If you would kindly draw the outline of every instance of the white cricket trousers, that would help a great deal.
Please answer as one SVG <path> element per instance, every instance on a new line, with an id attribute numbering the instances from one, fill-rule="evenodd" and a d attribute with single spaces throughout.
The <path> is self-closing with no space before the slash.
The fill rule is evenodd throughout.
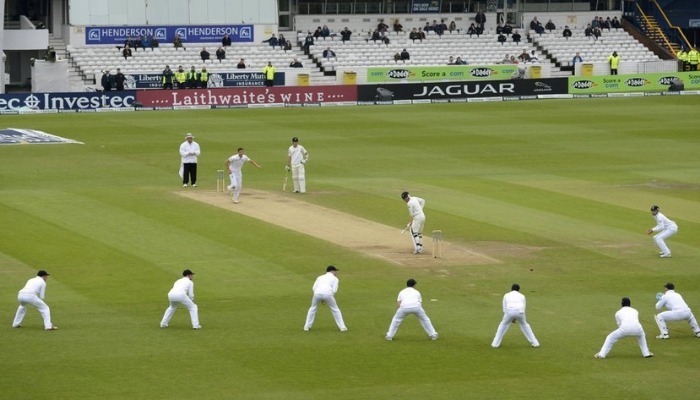
<path id="1" fill-rule="evenodd" d="M 200 326 L 198 314 L 198 307 L 186 294 L 176 293 L 173 294 L 169 293 L 168 297 L 170 305 L 166 310 L 160 325 L 163 327 L 167 327 L 178 306 L 181 306 L 185 308 L 189 311 L 193 328 L 197 328 Z"/>
<path id="2" fill-rule="evenodd" d="M 243 179 L 242 176 L 242 171 L 237 171 L 230 173 L 230 180 L 231 182 L 230 187 L 233 191 L 233 195 L 232 198 L 234 201 L 238 201 L 241 192 Z"/>
<path id="3" fill-rule="evenodd" d="M 671 252 L 664 240 L 670 237 L 677 233 L 678 229 L 677 226 L 672 226 L 668 228 L 670 229 L 666 229 L 653 236 L 653 238 L 660 250 L 664 254 L 670 254 Z"/>
<path id="4" fill-rule="evenodd" d="M 36 308 L 42 316 L 45 329 L 51 329 L 53 326 L 51 321 L 50 310 L 47 304 L 35 294 L 19 293 L 18 296 L 19 305 L 12 326 L 15 327 L 19 326 L 22 322 L 26 314 L 26 306 L 30 305 Z"/>
<path id="5" fill-rule="evenodd" d="M 424 330 L 430 337 L 437 335 L 437 333 L 434 328 L 429 317 L 427 315 L 422 307 L 401 308 L 400 306 L 397 310 L 390 324 L 389 330 L 386 335 L 387 338 L 393 338 L 395 335 L 399 327 L 407 315 L 411 314 L 415 314 Z"/>
<path id="6" fill-rule="evenodd" d="M 414 252 L 419 253 L 417 252 L 422 252 L 423 243 L 422 242 L 422 234 L 424 227 L 425 222 L 425 218 L 415 217 L 417 218 L 413 218 L 411 225 L 411 232 L 413 240 L 414 246 Z"/>
<path id="7" fill-rule="evenodd" d="M 514 309 L 512 310 L 508 309 L 504 313 L 503 319 L 499 325 L 495 336 L 491 345 L 493 347 L 499 347 L 505 334 L 508 330 L 513 320 L 517 321 L 521 331 L 525 337 L 532 346 L 539 346 L 539 343 L 534 334 L 530 326 L 526 320 L 526 316 L 524 311 Z"/>
<path id="8" fill-rule="evenodd" d="M 676 321 L 687 320 L 691 328 L 695 334 L 700 333 L 700 328 L 696 319 L 690 308 L 684 310 L 666 311 L 660 313 L 655 315 L 655 319 L 659 328 L 661 335 L 668 335 L 668 330 L 666 322 L 671 321 Z"/>
<path id="9" fill-rule="evenodd" d="M 311 329 L 314 322 L 319 302 L 324 301 L 328 305 L 336 324 L 341 331 L 347 330 L 341 312 L 333 295 L 329 294 L 314 293 L 311 305 L 308 311 L 306 321 L 304 327 L 305 330 Z"/>
<path id="10" fill-rule="evenodd" d="M 306 192 L 305 177 L 305 168 L 303 164 L 293 164 L 292 167 L 292 175 L 294 187 L 294 192 L 304 193 Z"/>
<path id="11" fill-rule="evenodd" d="M 625 337 L 635 337 L 640 348 L 643 356 L 647 357 L 651 354 L 648 348 L 644 331 L 641 325 L 636 326 L 621 327 L 612 332 L 607 336 L 603 345 L 598 354 L 602 357 L 605 357 L 611 350 L 614 344 L 619 340 Z"/>

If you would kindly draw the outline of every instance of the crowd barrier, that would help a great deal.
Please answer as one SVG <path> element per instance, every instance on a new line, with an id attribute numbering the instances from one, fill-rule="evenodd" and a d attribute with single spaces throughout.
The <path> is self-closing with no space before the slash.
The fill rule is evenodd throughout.
<path id="1" fill-rule="evenodd" d="M 118 92 L 52 93 L 20 93 L 0 95 L 0 114 L 51 112 L 94 112 L 172 109 L 228 108 L 247 107 L 322 106 L 443 102 L 499 101 L 553 98 L 640 96 L 666 94 L 700 94 L 700 72 L 678 72 L 605 76 L 532 79 L 412 83 L 355 85 L 248 87 L 214 88 L 174 90 L 130 90 Z"/>

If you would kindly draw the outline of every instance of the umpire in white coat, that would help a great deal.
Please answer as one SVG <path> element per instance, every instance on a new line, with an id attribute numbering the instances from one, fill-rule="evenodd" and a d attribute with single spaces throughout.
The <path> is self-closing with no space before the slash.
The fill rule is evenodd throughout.
<path id="1" fill-rule="evenodd" d="M 504 336 L 508 330 L 511 323 L 518 323 L 523 334 L 532 347 L 539 347 L 540 345 L 527 321 L 525 312 L 526 308 L 526 300 L 524 295 L 519 292 L 520 287 L 517 283 L 512 285 L 511 292 L 506 293 L 503 298 L 502 306 L 504 315 L 502 320 L 498 327 L 496 334 L 491 345 L 494 348 L 498 348 L 500 345 Z"/>
<path id="2" fill-rule="evenodd" d="M 194 272 L 186 268 L 182 274 L 183 277 L 177 280 L 168 294 L 170 305 L 166 310 L 160 325 L 161 328 L 167 328 L 171 319 L 179 305 L 189 310 L 193 329 L 201 329 L 198 314 L 198 308 L 194 301 L 194 284 L 193 280 Z"/>
<path id="3" fill-rule="evenodd" d="M 306 321 L 304 327 L 304 331 L 309 331 L 313 325 L 319 303 L 328 305 L 336 324 L 342 333 L 347 331 L 341 312 L 335 300 L 334 296 L 338 289 L 339 279 L 335 276 L 338 270 L 334 265 L 328 266 L 324 275 L 318 276 L 312 288 L 313 294 L 312 302 L 307 314 Z"/>
<path id="4" fill-rule="evenodd" d="M 614 344 L 619 340 L 625 337 L 635 337 L 641 350 L 643 357 L 648 358 L 653 357 L 653 354 L 649 351 L 644 330 L 639 320 L 639 314 L 637 310 L 631 307 L 631 302 L 629 298 L 625 297 L 621 301 L 621 309 L 615 313 L 615 317 L 618 328 L 607 336 L 603 345 L 600 351 L 594 355 L 595 358 L 604 359 L 611 350 Z"/>

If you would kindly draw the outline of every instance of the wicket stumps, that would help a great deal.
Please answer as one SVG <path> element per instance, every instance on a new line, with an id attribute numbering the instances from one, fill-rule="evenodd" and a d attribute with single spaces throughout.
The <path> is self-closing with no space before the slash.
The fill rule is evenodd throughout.
<path id="1" fill-rule="evenodd" d="M 432 252 L 433 258 L 442 258 L 442 231 L 440 230 L 433 230 L 432 233 L 432 239 L 433 243 Z"/>
<path id="2" fill-rule="evenodd" d="M 225 171 L 223 170 L 217 170 L 217 192 L 225 192 L 226 190 Z"/>

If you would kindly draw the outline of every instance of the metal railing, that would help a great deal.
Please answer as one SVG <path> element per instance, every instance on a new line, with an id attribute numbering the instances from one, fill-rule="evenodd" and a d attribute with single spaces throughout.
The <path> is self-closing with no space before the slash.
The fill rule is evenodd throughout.
<path id="1" fill-rule="evenodd" d="M 689 41 L 684 34 L 681 28 L 677 26 L 672 24 L 669 20 L 666 14 L 656 0 L 651 0 L 655 7 L 653 8 L 652 13 L 658 22 L 671 37 L 672 41 L 679 43 L 685 46 L 686 50 L 692 47 Z"/>

